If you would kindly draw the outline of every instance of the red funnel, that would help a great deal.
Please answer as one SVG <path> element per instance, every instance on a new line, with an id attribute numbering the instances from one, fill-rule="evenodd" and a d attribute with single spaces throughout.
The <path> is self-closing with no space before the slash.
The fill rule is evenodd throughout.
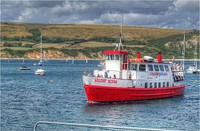
<path id="1" fill-rule="evenodd" d="M 141 52 L 137 52 L 136 57 L 137 58 L 141 58 L 140 53 Z"/>
<path id="2" fill-rule="evenodd" d="M 157 59 L 160 64 L 162 61 L 162 55 L 160 51 L 158 54 L 158 58 Z"/>

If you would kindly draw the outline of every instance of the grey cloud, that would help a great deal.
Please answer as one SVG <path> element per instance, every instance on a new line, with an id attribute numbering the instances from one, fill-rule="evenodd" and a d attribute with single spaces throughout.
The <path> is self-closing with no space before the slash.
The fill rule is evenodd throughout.
<path id="1" fill-rule="evenodd" d="M 12 2 L 2 1 L 1 21 L 18 21 L 25 22 L 48 23 L 86 23 L 109 24 L 120 24 L 121 14 L 124 14 L 124 23 L 127 25 L 145 26 L 166 28 L 166 27 L 182 29 L 185 28 L 189 29 L 194 28 L 199 28 L 199 1 L 183 1 L 179 0 L 161 1 L 146 1 L 112 1 L 108 2 L 104 1 L 90 1 L 89 3 L 88 1 L 73 1 L 14 1 Z"/>

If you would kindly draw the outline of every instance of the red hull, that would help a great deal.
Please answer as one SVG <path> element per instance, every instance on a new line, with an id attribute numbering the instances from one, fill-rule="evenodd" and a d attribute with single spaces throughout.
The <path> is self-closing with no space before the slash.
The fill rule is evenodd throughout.
<path id="1" fill-rule="evenodd" d="M 185 87 L 185 85 L 176 86 L 164 88 L 126 88 L 110 87 L 102 86 L 90 85 L 86 85 L 86 84 L 84 85 L 88 101 L 89 102 L 118 102 L 127 101 L 142 100 L 146 100 L 162 98 L 166 98 L 176 96 L 183 95 Z"/>

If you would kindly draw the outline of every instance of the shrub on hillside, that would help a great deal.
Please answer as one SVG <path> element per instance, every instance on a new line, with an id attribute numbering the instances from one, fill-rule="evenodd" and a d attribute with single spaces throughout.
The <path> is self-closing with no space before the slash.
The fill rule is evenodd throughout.
<path id="1" fill-rule="evenodd" d="M 34 46 L 31 44 L 27 44 L 23 45 L 23 47 L 32 48 Z"/>
<path id="2" fill-rule="evenodd" d="M 37 28 L 32 28 L 27 31 L 29 32 L 34 36 L 41 36 L 40 30 Z"/>
<path id="3" fill-rule="evenodd" d="M 3 45 L 5 47 L 21 47 L 22 45 L 21 41 L 20 43 L 18 42 L 4 42 Z"/>

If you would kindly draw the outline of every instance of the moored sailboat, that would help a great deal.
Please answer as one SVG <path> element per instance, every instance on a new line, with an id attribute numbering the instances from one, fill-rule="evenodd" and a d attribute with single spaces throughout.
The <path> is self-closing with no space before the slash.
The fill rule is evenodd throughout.
<path id="1" fill-rule="evenodd" d="M 196 42 L 195 47 L 194 54 L 193 65 L 189 66 L 187 70 L 186 71 L 187 73 L 200 74 L 200 69 L 198 69 L 197 56 L 197 49 L 198 45 L 197 47 L 198 43 L 199 42 Z"/>
<path id="2" fill-rule="evenodd" d="M 28 68 L 24 61 L 24 57 L 23 59 L 23 61 L 22 66 L 18 69 L 21 70 L 31 70 L 31 68 Z"/>
<path id="3" fill-rule="evenodd" d="M 40 60 L 37 66 L 38 66 L 36 70 L 35 71 L 36 76 L 37 75 L 44 76 L 45 75 L 45 71 L 43 67 L 44 62 L 43 59 L 43 49 L 42 36 L 41 37 L 41 43 L 40 56 Z"/>

